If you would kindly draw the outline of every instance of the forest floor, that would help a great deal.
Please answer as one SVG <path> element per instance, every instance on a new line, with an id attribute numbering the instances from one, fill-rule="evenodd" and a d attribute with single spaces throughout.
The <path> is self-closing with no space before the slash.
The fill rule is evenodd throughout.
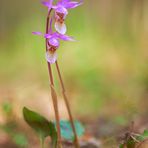
<path id="1" fill-rule="evenodd" d="M 49 111 L 48 107 L 51 100 L 47 99 L 49 94 L 44 92 L 39 95 L 37 92 L 38 99 L 19 99 L 15 100 L 13 99 L 0 100 L 1 107 L 0 108 L 0 148 L 40 148 L 39 139 L 32 130 L 24 121 L 22 115 L 22 110 L 23 106 L 30 106 L 30 107 L 34 106 L 35 110 L 38 110 L 39 113 L 44 114 L 45 117 L 49 118 L 50 115 L 53 119 L 54 113 Z M 78 120 L 83 124 L 85 128 L 85 132 L 83 136 L 79 138 L 79 143 L 80 141 L 81 148 L 118 148 L 121 143 L 126 143 L 130 137 L 135 137 L 131 134 L 142 134 L 144 130 L 148 129 L 148 120 L 146 104 L 145 105 L 145 113 L 141 113 L 141 114 L 134 118 L 134 121 L 129 121 L 125 124 L 119 124 L 115 122 L 112 122 L 111 117 L 102 115 L 97 118 L 93 118 L 85 116 L 78 117 Z M 143 141 L 139 141 L 134 139 L 136 144 L 141 145 L 138 147 L 128 147 L 126 148 L 148 148 L 148 140 Z M 60 112 L 63 117 L 67 118 L 66 111 L 63 107 L 63 102 L 61 98 L 59 101 Z M 73 148 L 72 143 L 67 141 L 63 141 L 63 148 Z M 45 141 L 45 148 L 49 148 L 50 138 Z M 1 95 L 2 98 L 6 98 L 4 96 Z M 42 95 L 42 101 L 40 99 Z M 51 110 L 54 108 L 50 108 Z M 24 101 L 21 100 L 26 100 Z"/>

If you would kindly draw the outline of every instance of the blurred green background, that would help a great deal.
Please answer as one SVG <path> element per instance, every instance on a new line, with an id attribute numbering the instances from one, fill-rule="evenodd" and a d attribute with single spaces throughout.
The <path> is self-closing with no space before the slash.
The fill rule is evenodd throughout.
<path id="1" fill-rule="evenodd" d="M 83 6 L 70 11 L 66 21 L 68 28 L 67 34 L 75 37 L 78 42 L 62 42 L 58 54 L 58 59 L 67 91 L 75 117 L 80 118 L 84 118 L 89 115 L 93 120 L 102 117 L 111 118 L 121 124 L 126 123 L 138 116 L 141 116 L 148 113 L 147 107 L 148 101 L 148 20 L 148 0 L 85 0 Z M 42 6 L 39 0 L 27 0 L 23 1 L 17 0 L 9 1 L 1 0 L 0 9 L 0 100 L 1 104 L 8 102 L 13 106 L 15 116 L 22 119 L 22 114 L 21 112 L 22 106 L 26 105 L 44 114 L 50 118 L 49 109 L 52 104 L 48 103 L 50 96 L 49 82 L 47 66 L 45 59 L 45 43 L 43 38 L 34 36 L 30 33 L 33 31 L 40 31 L 44 32 L 45 28 L 45 21 L 47 13 L 47 9 Z M 56 88 L 60 92 L 58 77 L 53 65 Z M 60 105 L 62 117 L 65 117 L 65 111 L 61 110 L 64 104 Z M 4 122 L 5 116 L 3 115 L 0 121 Z M 59 100 L 61 100 L 61 94 L 58 92 Z"/>

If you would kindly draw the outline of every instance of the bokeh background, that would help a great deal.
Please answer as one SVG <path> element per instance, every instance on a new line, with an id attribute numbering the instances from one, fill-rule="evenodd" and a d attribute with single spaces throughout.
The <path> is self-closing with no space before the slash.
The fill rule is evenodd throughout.
<path id="1" fill-rule="evenodd" d="M 78 42 L 62 42 L 58 54 L 58 60 L 73 113 L 75 118 L 85 123 L 99 127 L 102 123 L 107 126 L 100 129 L 103 130 L 97 132 L 105 136 L 109 133 L 116 133 L 116 127 L 124 127 L 130 124 L 131 121 L 136 121 L 136 123 L 141 125 L 146 120 L 146 116 L 148 112 L 148 59 L 148 0 L 85 0 L 83 5 L 75 10 L 71 10 L 66 21 L 68 28 L 67 34 L 75 37 Z M 40 31 L 44 32 L 45 28 L 45 21 L 47 13 L 47 9 L 41 5 L 39 0 L 24 0 L 26 1 L 15 0 L 11 1 L 1 0 L 0 5 L 0 106 L 0 124 L 2 128 L 0 142 L 1 144 L 10 142 L 22 144 L 27 144 L 27 138 L 24 133 L 21 127 L 25 126 L 22 115 L 22 107 L 26 106 L 44 115 L 49 119 L 53 119 L 54 115 L 51 101 L 47 65 L 45 58 L 45 43 L 43 38 L 31 35 L 31 31 Z M 68 118 L 61 95 L 61 91 L 56 71 L 53 64 L 54 77 L 58 94 L 61 118 Z M 15 123 L 19 124 L 19 128 L 15 131 L 16 135 L 12 134 L 15 127 L 11 126 Z M 113 126 L 115 128 L 108 128 Z"/>

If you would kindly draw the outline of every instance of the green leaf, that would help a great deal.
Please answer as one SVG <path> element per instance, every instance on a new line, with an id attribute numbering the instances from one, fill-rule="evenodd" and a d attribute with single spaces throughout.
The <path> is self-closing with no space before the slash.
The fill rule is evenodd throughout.
<path id="1" fill-rule="evenodd" d="M 124 148 L 124 144 L 120 144 L 119 147 L 120 148 Z"/>
<path id="2" fill-rule="evenodd" d="M 143 134 L 141 135 L 144 136 L 146 138 L 148 138 L 148 130 L 144 130 Z"/>
<path id="3" fill-rule="evenodd" d="M 72 128 L 70 122 L 68 121 L 61 120 L 60 122 L 61 132 L 61 136 L 66 139 L 69 140 L 74 140 L 74 136 Z M 84 128 L 80 122 L 76 121 L 74 123 L 76 130 L 77 136 L 79 137 L 83 135 L 85 130 L 84 129 Z"/>
<path id="4" fill-rule="evenodd" d="M 48 136 L 50 136 L 52 140 L 52 142 L 55 146 L 57 139 L 57 134 L 56 129 L 54 123 L 50 122 L 44 117 L 37 113 L 28 109 L 25 106 L 23 109 L 23 115 L 25 120 L 31 128 L 33 128 L 40 138 L 40 139 L 44 141 L 44 139 Z"/>
<path id="5" fill-rule="evenodd" d="M 148 131 L 146 130 L 144 130 L 143 134 L 142 134 L 138 136 L 137 137 L 136 139 L 140 141 L 142 141 L 146 139 L 147 137 L 148 139 Z"/>
<path id="6" fill-rule="evenodd" d="M 12 113 L 12 104 L 9 102 L 7 101 L 3 103 L 2 106 L 3 111 L 8 115 Z"/>
<path id="7" fill-rule="evenodd" d="M 16 134 L 14 134 L 13 137 L 13 141 L 20 147 L 27 147 L 28 143 L 28 139 L 27 138 L 24 134 L 18 133 Z"/>
<path id="8" fill-rule="evenodd" d="M 131 137 L 127 142 L 126 144 L 127 148 L 135 148 L 135 145 L 136 143 Z"/>

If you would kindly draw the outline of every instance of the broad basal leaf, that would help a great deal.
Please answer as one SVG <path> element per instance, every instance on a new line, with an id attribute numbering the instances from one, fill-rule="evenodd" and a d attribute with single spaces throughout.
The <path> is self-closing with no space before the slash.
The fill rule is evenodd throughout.
<path id="1" fill-rule="evenodd" d="M 55 127 L 55 125 L 51 122 L 50 122 L 44 117 L 35 112 L 30 110 L 25 107 L 23 109 L 23 115 L 25 120 L 31 128 L 33 128 L 39 136 L 43 140 L 48 136 L 50 136 L 52 138 L 52 142 L 54 142 L 55 143 L 57 139 L 57 133 Z"/>
<path id="2" fill-rule="evenodd" d="M 61 122 L 60 120 L 61 133 L 62 137 L 68 140 L 74 140 L 74 136 L 73 131 L 71 125 L 69 121 L 66 121 L 62 120 Z M 80 122 L 76 121 L 74 123 L 78 138 L 79 137 L 83 135 L 85 130 L 84 129 L 84 128 Z"/>

